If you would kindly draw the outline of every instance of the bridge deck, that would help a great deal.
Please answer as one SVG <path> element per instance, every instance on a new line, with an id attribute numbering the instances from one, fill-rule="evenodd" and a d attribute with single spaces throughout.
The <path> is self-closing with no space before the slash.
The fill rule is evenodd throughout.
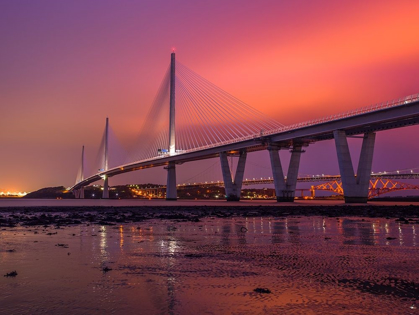
<path id="1" fill-rule="evenodd" d="M 246 149 L 249 151 L 256 151 L 266 149 L 268 143 L 272 143 L 276 144 L 280 147 L 288 147 L 296 143 L 307 145 L 313 142 L 332 139 L 334 130 L 345 130 L 348 135 L 357 135 L 369 132 L 373 132 L 415 125 L 419 123 L 419 101 L 417 96 L 404 102 L 393 104 L 389 104 L 388 107 L 383 106 L 376 110 L 365 111 L 361 110 L 357 113 L 350 116 L 340 115 L 324 120 L 321 119 L 313 122 L 302 123 L 289 127 L 285 127 L 277 130 L 265 131 L 263 135 L 254 135 L 232 141 L 211 146 L 198 148 L 170 156 L 161 156 L 151 159 L 134 162 L 116 167 L 100 173 L 91 176 L 71 187 L 71 191 L 99 180 L 105 175 L 109 177 L 124 173 L 147 168 L 164 166 L 173 161 L 178 164 L 197 160 L 213 158 L 218 156 L 220 152 L 226 151 L 230 154 L 235 154 L 242 149 Z"/>

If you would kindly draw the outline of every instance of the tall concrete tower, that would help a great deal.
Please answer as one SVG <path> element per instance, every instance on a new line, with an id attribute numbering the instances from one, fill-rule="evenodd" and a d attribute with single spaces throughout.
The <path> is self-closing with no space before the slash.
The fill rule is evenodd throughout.
<path id="1" fill-rule="evenodd" d="M 175 140 L 175 54 L 173 51 L 171 54 L 170 85 L 170 106 L 169 129 L 169 155 L 171 156 L 176 153 Z M 166 196 L 166 200 L 177 200 L 176 181 L 176 166 L 174 161 L 171 161 L 166 168 L 168 172 L 167 177 Z"/>
<path id="2" fill-rule="evenodd" d="M 80 181 L 83 181 L 84 179 L 84 145 L 82 146 L 81 163 L 81 172 Z M 80 193 L 79 197 L 80 199 L 84 199 L 84 186 L 80 188 Z"/>
<path id="3" fill-rule="evenodd" d="M 105 133 L 104 153 L 104 171 L 107 171 L 108 169 L 108 150 L 109 130 L 109 119 L 107 116 L 106 120 Z M 109 196 L 108 176 L 104 175 L 104 181 L 102 198 L 104 199 L 108 199 L 110 197 Z"/>
<path id="4" fill-rule="evenodd" d="M 170 155 L 172 155 L 176 153 L 175 142 L 175 54 L 173 51 L 171 54 L 171 60 L 170 81 L 170 108 L 169 129 L 169 151 Z"/>

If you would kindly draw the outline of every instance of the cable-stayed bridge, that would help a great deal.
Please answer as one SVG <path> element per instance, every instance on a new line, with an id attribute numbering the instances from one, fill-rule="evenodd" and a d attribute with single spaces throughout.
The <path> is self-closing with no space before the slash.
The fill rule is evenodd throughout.
<path id="1" fill-rule="evenodd" d="M 318 141 L 334 139 L 344 195 L 346 202 L 366 202 L 368 197 L 368 188 L 370 180 L 376 132 L 419 124 L 419 94 L 347 112 L 289 126 L 285 126 L 239 100 L 216 86 L 175 60 L 175 54 L 172 53 L 169 67 L 163 79 L 150 111 L 141 130 L 140 135 L 126 158 L 111 158 L 115 152 L 111 144 L 112 140 L 108 119 L 98 157 L 98 166 L 92 174 L 85 176 L 84 157 L 82 152 L 81 168 L 75 185 L 70 189 L 80 198 L 84 197 L 83 187 L 98 180 L 104 180 L 103 198 L 109 198 L 108 179 L 119 174 L 148 168 L 164 166 L 167 170 L 167 183 L 166 200 L 177 200 L 176 183 L 176 165 L 193 161 L 218 157 L 220 161 L 227 200 L 239 200 L 248 152 L 267 150 L 270 157 L 273 180 L 278 201 L 290 201 L 294 199 L 301 154 L 304 148 Z M 347 141 L 348 136 L 362 138 L 362 145 L 357 172 L 354 171 Z M 291 151 L 290 163 L 285 177 L 278 152 L 283 148 Z M 228 163 L 228 156 L 238 156 L 238 161 L 235 173 Z"/>

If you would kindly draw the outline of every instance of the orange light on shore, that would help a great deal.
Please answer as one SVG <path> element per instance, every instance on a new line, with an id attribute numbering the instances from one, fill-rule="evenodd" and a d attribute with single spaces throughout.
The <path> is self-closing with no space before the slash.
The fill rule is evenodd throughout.
<path id="1" fill-rule="evenodd" d="M 5 192 L 1 191 L 0 193 L 0 197 L 22 197 L 28 194 L 27 192 L 13 192 L 9 191 Z"/>

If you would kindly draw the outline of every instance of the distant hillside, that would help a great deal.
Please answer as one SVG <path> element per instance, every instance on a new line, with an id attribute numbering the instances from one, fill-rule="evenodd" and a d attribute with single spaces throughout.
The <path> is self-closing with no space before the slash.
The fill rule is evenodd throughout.
<path id="1" fill-rule="evenodd" d="M 48 199 L 55 199 L 59 198 L 66 199 L 73 199 L 74 195 L 70 192 L 67 191 L 65 187 L 61 186 L 57 186 L 59 187 L 49 187 L 40 189 L 36 191 L 30 193 L 23 197 L 24 198 Z"/>

